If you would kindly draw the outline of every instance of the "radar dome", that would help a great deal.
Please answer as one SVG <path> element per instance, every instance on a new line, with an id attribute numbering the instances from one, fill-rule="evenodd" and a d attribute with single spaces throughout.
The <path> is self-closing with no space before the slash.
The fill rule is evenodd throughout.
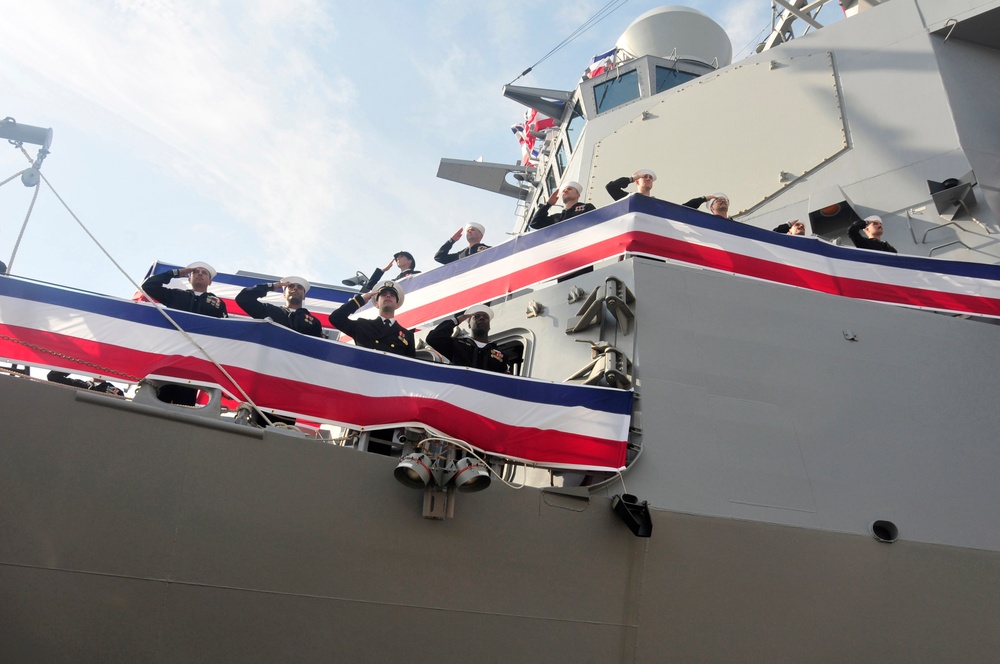
<path id="1" fill-rule="evenodd" d="M 724 29 L 702 12 L 692 8 L 677 6 L 665 6 L 648 11 L 633 22 L 617 41 L 616 46 L 631 55 L 638 57 L 649 55 L 660 57 L 671 57 L 675 50 L 677 59 L 695 60 L 712 66 L 717 58 L 719 68 L 732 64 L 732 44 Z"/>

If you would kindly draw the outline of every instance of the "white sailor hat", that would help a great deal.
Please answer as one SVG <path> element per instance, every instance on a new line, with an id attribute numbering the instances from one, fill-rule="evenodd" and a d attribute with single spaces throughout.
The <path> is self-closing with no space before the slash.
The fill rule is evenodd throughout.
<path id="1" fill-rule="evenodd" d="M 651 176 L 653 181 L 656 181 L 657 178 L 656 173 L 649 169 L 639 169 L 632 174 L 632 179 L 634 180 L 640 177 L 640 176 L 649 175 Z"/>
<path id="2" fill-rule="evenodd" d="M 384 291 L 389 290 L 395 293 L 398 303 L 397 308 L 402 306 L 405 296 L 403 289 L 394 281 L 389 280 L 381 283 L 375 288 L 375 299 Z"/>
<path id="3" fill-rule="evenodd" d="M 217 274 L 217 272 L 213 267 L 208 264 L 204 262 L 197 261 L 192 263 L 187 266 L 188 269 L 201 268 L 206 269 L 209 273 L 211 279 L 214 279 Z"/>
<path id="4" fill-rule="evenodd" d="M 475 305 L 466 309 L 464 313 L 471 318 L 474 314 L 479 313 L 485 313 L 491 321 L 494 317 L 494 313 L 492 309 L 488 306 L 480 304 L 481 305 Z"/>
<path id="5" fill-rule="evenodd" d="M 582 185 L 575 181 L 567 181 L 563 186 L 564 188 L 569 187 L 576 189 L 576 191 L 582 195 L 583 191 Z"/>
<path id="6" fill-rule="evenodd" d="M 878 215 L 872 215 L 865 218 L 866 225 L 875 222 L 882 224 L 882 218 Z"/>
<path id="7" fill-rule="evenodd" d="M 299 276 L 288 276 L 283 279 L 283 281 L 290 283 L 298 284 L 302 286 L 304 290 L 304 293 L 308 293 L 312 285 L 305 279 Z"/>
<path id="8" fill-rule="evenodd" d="M 481 234 L 485 234 L 485 226 L 479 223 L 475 222 L 470 222 L 466 224 L 465 229 L 466 231 L 471 228 L 477 229 Z"/>

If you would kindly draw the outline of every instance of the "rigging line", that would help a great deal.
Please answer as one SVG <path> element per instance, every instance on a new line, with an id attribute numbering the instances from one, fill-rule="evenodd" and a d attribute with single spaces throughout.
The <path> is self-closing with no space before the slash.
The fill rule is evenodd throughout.
<path id="1" fill-rule="evenodd" d="M 576 29 L 566 38 L 544 56 L 537 62 L 522 73 L 518 78 L 525 75 L 529 72 L 536 66 L 550 57 L 601 21 L 622 6 L 628 2 L 628 0 L 610 0 L 605 6 L 600 9 L 589 19 Z M 617 6 L 611 7 L 614 3 L 618 3 Z"/>
<path id="2" fill-rule="evenodd" d="M 83 223 L 53 187 L 44 174 L 39 172 L 40 177 L 67 211 L 107 258 L 134 287 L 151 301 L 160 313 L 207 359 L 225 376 L 251 406 L 258 411 L 267 422 L 272 422 L 257 406 L 241 386 L 217 360 L 209 353 L 167 313 L 165 307 L 148 296 L 141 287 L 111 255 Z M 21 147 L 21 151 L 30 162 L 30 155 Z M 36 196 L 40 185 L 36 186 Z"/>
<path id="3" fill-rule="evenodd" d="M 529 67 L 511 81 L 508 85 L 512 84 L 532 71 L 537 66 L 606 18 L 629 2 L 629 0 L 609 0 L 609 2 L 601 8 L 591 17 L 585 21 L 582 25 L 575 29 L 572 33 L 535 63 Z"/>
<path id="4" fill-rule="evenodd" d="M 31 169 L 29 168 L 16 173 L 0 183 L 0 187 L 10 182 Z"/>
<path id="5" fill-rule="evenodd" d="M 766 26 L 760 30 L 757 35 L 734 56 L 734 61 L 736 61 L 743 52 L 756 47 L 756 45 L 762 43 L 762 36 L 768 31 L 773 29 Z M 749 57 L 750 53 L 746 56 Z"/>
<path id="6" fill-rule="evenodd" d="M 26 227 L 31 215 L 40 190 L 40 183 L 36 183 L 34 187 L 34 192 L 27 212 L 11 254 L 10 258 L 7 265 L 7 273 L 10 274 L 13 268 L 15 258 L 20 244 L 26 229 Z"/>

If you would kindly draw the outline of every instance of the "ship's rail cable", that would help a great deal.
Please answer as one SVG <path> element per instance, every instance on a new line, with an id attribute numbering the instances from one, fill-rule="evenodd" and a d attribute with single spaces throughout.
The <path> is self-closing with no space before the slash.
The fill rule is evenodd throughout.
<path id="1" fill-rule="evenodd" d="M 219 362 L 170 316 L 165 307 L 146 294 L 142 288 L 112 256 L 90 231 L 54 188 L 45 175 L 39 172 L 40 180 L 44 182 L 52 193 L 97 247 L 129 282 L 151 302 L 166 320 L 178 330 L 190 344 L 196 348 L 207 360 L 211 362 L 236 389 L 242 398 L 256 410 L 268 424 L 273 424 L 269 417 L 258 407 L 241 386 Z M 31 157 L 23 147 L 19 145 L 18 147 L 27 159 L 32 162 Z M 36 196 L 40 183 L 36 187 Z"/>
<path id="2" fill-rule="evenodd" d="M 573 41 L 629 2 L 629 0 L 610 0 L 604 6 L 597 10 L 597 12 L 572 32 L 572 33 L 535 63 L 526 69 L 507 84 L 509 85 L 530 73 L 533 69 Z"/>
<path id="3" fill-rule="evenodd" d="M 33 210 L 34 205 L 38 195 L 38 185 L 33 186 L 35 190 L 27 213 L 16 241 L 10 258 L 7 264 L 7 273 L 10 273 L 16 254 L 27 224 Z M 31 170 L 31 167 L 18 172 L 4 180 L 0 183 L 0 187 L 19 177 L 25 173 Z M 22 152 L 26 155 L 28 154 L 21 148 Z"/>
<path id="4" fill-rule="evenodd" d="M 749 51 L 745 57 L 749 57 L 756 48 L 756 46 L 762 43 L 763 34 L 772 30 L 773 28 L 769 26 L 765 26 L 734 56 L 733 60 L 737 61 L 745 51 Z"/>

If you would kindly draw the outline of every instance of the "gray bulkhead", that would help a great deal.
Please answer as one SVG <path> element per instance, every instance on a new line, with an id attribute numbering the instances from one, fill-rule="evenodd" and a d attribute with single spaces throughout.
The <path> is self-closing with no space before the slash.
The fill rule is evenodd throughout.
<path id="1" fill-rule="evenodd" d="M 890 2 L 655 95 L 649 93 L 650 71 L 669 62 L 652 56 L 629 61 L 607 75 L 581 83 L 575 98 L 589 115 L 571 155 L 566 137 L 554 135 L 551 156 L 562 146 L 561 162 L 550 156 L 539 165 L 538 186 L 527 209 L 548 196 L 552 184 L 576 179 L 587 188 L 583 198 L 600 207 L 611 201 L 603 185 L 639 168 L 653 168 L 659 175 L 652 195 L 676 202 L 722 190 L 732 198 L 731 212 L 744 222 L 770 229 L 794 217 L 805 219 L 820 207 L 823 196 L 833 190 L 853 205 L 858 215 L 880 214 L 886 225 L 886 238 L 903 253 L 994 263 L 1000 256 L 997 183 L 1000 176 L 1000 139 L 994 107 L 1000 62 L 990 28 L 997 20 L 998 9 L 981 9 L 953 17 L 954 8 L 926 2 Z M 962 177 L 972 172 L 975 202 L 952 219 L 938 215 L 927 182 Z M 637 68 L 642 97 L 597 114 L 592 99 L 598 85 Z M 829 240 L 848 244 L 845 222 L 833 228 L 811 229 Z M 949 37 L 950 18 L 960 22 Z"/>
<path id="2" fill-rule="evenodd" d="M 1000 369 L 994 349 L 999 328 L 990 323 L 850 299 L 642 258 L 631 258 L 516 295 L 497 308 L 494 331 L 517 329 L 529 343 L 528 376 L 564 381 L 592 358 L 588 341 L 605 340 L 628 355 L 638 396 L 636 410 L 641 454 L 624 475 L 624 488 L 658 510 L 758 521 L 846 533 L 868 534 L 874 521 L 890 521 L 907 540 L 1000 551 L 1000 486 L 987 476 L 1000 462 L 1000 448 L 982 432 L 1000 430 L 1000 416 L 990 394 Z M 634 294 L 634 318 L 626 334 L 609 315 L 599 325 L 568 335 L 565 329 L 584 303 L 567 301 L 572 288 L 588 294 L 615 277 Z M 621 481 L 608 480 L 604 495 L 623 493 Z M 530 301 L 542 305 L 542 315 L 525 315 Z"/>

